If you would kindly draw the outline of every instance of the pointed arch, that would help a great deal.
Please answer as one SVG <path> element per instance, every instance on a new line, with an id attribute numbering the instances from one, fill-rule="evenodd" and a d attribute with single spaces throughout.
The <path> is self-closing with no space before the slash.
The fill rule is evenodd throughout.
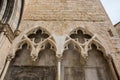
<path id="1" fill-rule="evenodd" d="M 22 32 L 19 36 L 15 38 L 12 45 L 10 54 L 8 54 L 12 56 L 13 55 L 14 57 L 15 53 L 15 52 L 19 46 L 19 44 L 21 44 L 25 42 L 29 44 L 31 47 L 31 55 L 33 58 L 37 58 L 37 55 L 35 54 L 39 54 L 38 53 L 42 46 L 43 46 L 48 42 L 54 47 L 51 47 L 51 49 L 56 50 L 56 47 L 53 37 L 51 37 L 51 34 L 45 29 L 39 26 L 38 27 L 32 28 L 26 31 Z M 37 38 L 39 40 L 34 40 Z"/>
<path id="2" fill-rule="evenodd" d="M 67 69 L 65 69 L 65 67 L 67 64 L 65 64 L 65 66 L 64 67 L 62 67 L 63 69 L 62 70 L 63 70 L 64 74 L 62 75 L 64 77 L 64 79 L 68 80 L 71 79 L 74 80 L 75 78 L 76 80 L 79 79 L 79 77 L 80 77 L 80 79 L 84 80 L 85 79 L 85 80 L 108 80 L 109 79 L 110 80 L 111 79 L 111 80 L 114 79 L 114 80 L 117 80 L 116 74 L 116 75 L 113 67 L 111 63 L 111 56 L 110 56 L 109 46 L 106 45 L 105 41 L 98 35 L 97 34 L 94 34 L 91 32 L 85 29 L 79 27 L 79 28 L 76 28 L 76 29 L 72 30 L 72 32 L 70 32 L 70 34 L 69 34 L 69 39 L 68 40 L 69 41 L 69 39 L 72 41 L 73 44 L 76 44 L 77 43 L 78 46 L 81 48 L 81 50 L 84 50 L 79 53 L 82 55 L 84 54 L 87 57 L 86 60 L 85 60 L 86 62 L 82 66 L 79 66 L 78 70 L 80 70 L 80 72 L 79 75 L 82 75 L 82 76 L 76 77 L 76 74 L 75 73 L 74 74 L 72 72 L 78 72 L 74 70 L 78 68 L 75 68 L 75 66 L 70 65 L 72 62 L 75 65 L 74 63 L 76 63 L 76 62 L 73 62 L 70 60 L 70 57 L 71 57 L 72 60 L 72 57 L 70 56 L 70 54 L 66 56 L 69 56 L 69 59 L 67 59 L 67 62 L 65 62 L 65 63 L 68 63 L 70 61 L 71 63 L 68 64 L 68 65 L 70 65 L 69 67 L 66 68 L 69 68 L 68 71 L 70 71 L 70 73 L 66 71 Z M 73 53 L 75 54 L 72 55 L 74 57 L 76 55 L 75 53 L 77 53 L 74 51 Z M 91 46 L 92 44 L 95 44 L 96 45 L 96 47 Z M 64 60 L 64 58 L 66 59 L 66 57 L 64 57 L 65 55 L 63 55 L 63 60 Z M 109 70 L 105 71 L 107 69 L 108 66 Z M 75 69 L 72 70 L 72 68 L 75 68 Z M 97 64 L 101 64 L 101 65 L 97 65 Z M 94 78 L 90 76 L 94 76 Z M 75 57 L 76 59 L 78 56 Z M 97 60 L 96 57 L 98 57 Z M 96 63 L 96 61 L 99 61 Z M 82 40 L 80 40 L 81 38 Z M 91 55 L 93 56 L 91 57 Z M 65 73 L 65 71 L 67 72 Z M 67 75 L 66 73 L 68 73 Z M 92 75 L 91 73 L 93 73 Z M 70 53 L 71 51 L 69 52 Z M 79 58 L 80 58 L 80 55 Z M 79 51 L 79 49 L 78 50 Z M 92 53 L 90 54 L 90 53 Z M 96 56 L 96 55 L 98 55 Z M 102 55 L 104 55 L 102 56 Z M 78 59 L 78 60 L 80 60 Z M 64 63 L 64 61 L 63 62 Z M 103 65 L 101 66 L 101 65 Z M 104 69 L 104 68 L 106 68 Z M 86 38 L 86 39 L 85 38 Z M 77 61 L 77 60 L 76 60 Z M 80 64 L 80 63 L 79 63 Z M 63 64 L 64 65 L 64 64 Z M 80 74 L 81 73 L 81 74 Z M 103 75 L 104 74 L 104 75 Z M 101 77 L 100 77 L 101 76 Z M 76 78 L 77 78 L 77 79 Z"/>
<path id="3" fill-rule="evenodd" d="M 61 64 L 62 66 L 61 71 L 62 69 L 61 73 L 62 71 L 61 76 L 62 80 L 83 80 L 84 76 L 84 72 L 81 66 L 82 66 L 83 63 L 81 62 L 85 62 L 82 55 L 81 56 L 81 51 L 82 47 L 81 49 L 80 46 L 73 41 L 71 39 L 70 41 L 67 41 L 66 45 L 65 43 L 65 47 L 66 47 L 62 55 L 62 59 Z"/>
<path id="4" fill-rule="evenodd" d="M 107 52 L 105 47 L 102 43 L 101 45 L 101 42 L 97 41 L 99 40 L 94 39 L 93 40 L 86 44 L 85 49 L 87 51 L 91 50 L 92 49 L 91 45 L 94 44 L 96 45 L 98 50 L 102 51 L 104 54 L 103 53 L 104 57 L 108 58 L 106 57 L 110 58 L 110 53 Z"/>
<path id="5" fill-rule="evenodd" d="M 70 36 L 72 34 L 77 33 L 78 29 L 79 30 L 83 31 L 83 34 L 89 34 L 91 36 L 95 35 L 94 34 L 88 30 L 84 28 L 80 27 L 78 27 L 76 28 L 71 31 L 70 31 L 68 35 Z"/>
<path id="6" fill-rule="evenodd" d="M 79 30 L 83 32 L 83 36 L 87 36 L 86 35 L 89 37 L 84 38 L 85 40 L 82 44 L 78 39 L 78 38 L 75 38 L 69 37 L 74 40 L 80 44 L 80 46 L 84 46 L 86 48 L 83 49 L 85 53 L 86 57 L 87 57 L 88 44 L 89 45 L 91 43 L 99 44 L 101 46 L 101 50 L 105 52 L 103 53 L 107 56 L 110 56 L 111 52 L 110 53 L 110 48 L 107 44 L 105 40 L 99 35 L 92 32 L 86 29 L 81 27 L 78 27 L 76 28 L 69 33 L 68 35 L 71 36 L 72 34 L 77 34 L 78 32 L 76 31 L 80 31 Z M 80 38 L 82 37 L 78 37 Z M 75 35 L 73 35 L 73 36 L 74 36 Z"/>
<path id="7" fill-rule="evenodd" d="M 6 73 L 6 75 L 4 79 L 7 80 L 7 78 L 9 75 L 11 79 L 21 79 L 26 78 L 26 77 L 30 79 L 31 78 L 41 79 L 46 78 L 53 80 L 55 79 L 57 75 L 56 76 L 57 70 L 56 72 L 57 63 L 56 50 L 56 46 L 53 37 L 51 37 L 51 34 L 45 29 L 38 26 L 34 28 L 24 32 L 19 35 L 19 36 L 14 39 L 12 46 L 11 52 L 8 57 L 13 59 L 8 63 L 9 67 L 6 68 L 6 71 L 8 71 L 8 73 Z M 29 74 L 33 75 L 34 74 L 37 76 L 31 76 L 31 77 L 27 74 L 24 73 L 31 71 L 30 70 L 34 70 Z M 22 71 L 22 74 L 25 74 L 25 76 L 20 77 L 21 73 L 21 72 L 18 71 Z M 40 48 L 43 46 L 44 46 L 44 48 Z M 43 38 L 42 40 L 40 39 Z M 36 41 L 34 40 L 37 39 Z M 31 68 L 32 66 L 32 69 Z M 21 69 L 22 68 L 24 69 Z M 16 72 L 17 71 L 19 72 Z M 40 75 L 41 74 L 43 75 Z M 28 76 L 30 77 L 27 77 Z"/>
<path id="8" fill-rule="evenodd" d="M 114 70 L 114 67 L 113 66 L 110 58 L 112 58 L 110 56 L 106 56 L 103 51 L 102 46 L 98 46 L 100 45 L 96 43 L 91 43 L 90 47 L 91 47 L 89 51 L 88 49 L 88 59 L 85 65 L 84 64 L 85 70 L 85 75 L 87 80 L 92 80 L 90 79 L 94 80 L 95 79 L 96 80 L 100 80 L 98 79 L 103 80 L 117 80 L 117 78 L 116 74 Z M 92 75 L 91 74 L 89 73 L 92 73 Z M 94 76 L 94 78 L 92 77 L 93 76 Z"/>

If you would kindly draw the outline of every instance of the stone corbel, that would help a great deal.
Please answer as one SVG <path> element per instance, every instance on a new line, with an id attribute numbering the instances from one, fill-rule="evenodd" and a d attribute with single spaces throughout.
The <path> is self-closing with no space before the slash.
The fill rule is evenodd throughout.
<path id="1" fill-rule="evenodd" d="M 36 61 L 38 57 L 38 55 L 36 55 L 37 52 L 35 48 L 31 51 L 31 54 L 30 54 L 32 58 L 33 61 Z"/>
<path id="2" fill-rule="evenodd" d="M 112 62 L 112 58 L 113 60 L 112 55 L 113 54 L 106 54 L 108 55 L 104 55 L 105 59 L 109 62 L 107 63 Z"/>
<path id="3" fill-rule="evenodd" d="M 88 59 L 88 56 L 87 51 L 81 51 L 81 55 L 82 55 L 80 59 L 80 61 L 81 65 L 85 65 Z"/>
<path id="4" fill-rule="evenodd" d="M 2 24 L 2 29 L 3 27 L 2 32 L 4 32 L 4 33 L 7 37 L 11 43 L 12 43 L 12 42 L 14 39 L 14 34 L 12 30 L 8 24 Z"/>
<path id="5" fill-rule="evenodd" d="M 14 31 L 14 36 L 16 37 L 20 35 L 21 31 L 17 29 L 17 30 Z"/>

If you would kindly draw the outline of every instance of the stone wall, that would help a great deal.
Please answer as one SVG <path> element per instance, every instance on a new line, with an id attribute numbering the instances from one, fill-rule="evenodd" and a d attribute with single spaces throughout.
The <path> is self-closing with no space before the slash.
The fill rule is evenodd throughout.
<path id="1" fill-rule="evenodd" d="M 38 27 L 39 26 L 46 29 L 46 30 L 50 32 L 51 35 L 64 36 L 68 35 L 71 31 L 78 27 L 82 28 L 89 33 L 93 34 L 91 35 L 96 35 L 99 40 L 104 47 L 105 47 L 107 52 L 109 52 L 105 55 L 111 56 L 113 59 L 117 72 L 119 75 L 120 77 L 120 58 L 119 60 L 120 54 L 119 55 L 120 51 L 118 43 L 119 44 L 120 44 L 118 36 L 115 29 L 111 23 L 102 6 L 100 2 L 100 0 L 25 0 L 25 4 L 24 11 L 21 23 L 19 27 L 19 30 L 22 32 L 26 32 L 30 30 L 32 28 Z M 9 53 L 9 51 L 3 51 L 6 50 L 1 48 L 4 53 Z M 5 44 L 10 45 L 8 42 L 4 42 Z M 0 67 L 5 65 L 1 63 Z M 0 58 L 0 62 L 2 62 L 2 58 Z M 8 50 L 11 48 L 7 49 Z M 5 57 L 4 60 L 6 59 Z M 4 49 L 4 46 L 3 47 Z"/>
<path id="2" fill-rule="evenodd" d="M 85 1 L 81 0 L 77 1 L 79 0 L 48 0 L 50 1 L 46 0 L 39 0 L 41 1 L 35 0 L 29 0 L 29 4 L 28 2 L 27 7 L 24 14 L 23 20 L 31 20 L 48 21 L 95 21 L 99 22 L 104 21 L 107 19 L 104 11 L 99 1 L 99 0 L 95 1 L 97 0 L 89 0 Z"/>
<path id="3" fill-rule="evenodd" d="M 95 35 L 99 36 L 99 38 L 103 43 L 105 47 L 108 47 L 107 51 L 114 57 L 116 56 L 116 58 L 113 58 L 115 62 L 116 67 L 119 74 L 120 76 L 120 71 L 119 66 L 120 68 L 119 62 L 120 60 L 118 59 L 120 56 L 118 53 L 120 52 L 120 50 L 118 44 L 120 44 L 118 36 L 115 29 L 110 21 L 103 8 L 99 0 L 28 0 L 26 2 L 24 13 L 21 24 L 19 28 L 20 31 L 28 31 L 28 29 L 35 27 L 40 26 L 44 28 L 50 32 L 51 34 L 55 34 L 58 36 L 63 36 L 67 35 L 74 29 L 80 27 L 86 29 L 86 31 L 90 32 Z"/>
<path id="4" fill-rule="evenodd" d="M 120 37 L 120 21 L 119 23 L 115 25 L 115 27 Z"/>

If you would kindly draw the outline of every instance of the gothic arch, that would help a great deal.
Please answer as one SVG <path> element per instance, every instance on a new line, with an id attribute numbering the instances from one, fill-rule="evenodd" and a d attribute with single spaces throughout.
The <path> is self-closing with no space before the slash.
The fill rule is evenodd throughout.
<path id="1" fill-rule="evenodd" d="M 79 56 L 79 58 L 81 58 L 79 55 L 77 55 L 77 52 L 74 51 L 73 53 L 74 53 L 72 56 L 72 57 L 70 56 L 70 54 L 66 56 L 68 56 L 67 62 L 65 61 L 66 60 L 66 58 L 63 52 L 63 60 L 62 60 L 62 65 L 64 65 L 62 66 L 62 71 L 64 72 L 62 73 L 63 80 L 65 79 L 65 80 L 69 80 L 69 79 L 74 80 L 75 79 L 75 80 L 79 80 L 80 79 L 80 80 L 93 80 L 93 78 L 89 78 L 89 76 L 91 75 L 91 76 L 94 76 L 95 78 L 94 80 L 108 80 L 108 78 L 112 80 L 114 79 L 114 80 L 117 80 L 116 74 L 113 66 L 111 60 L 110 52 L 107 51 L 108 50 L 107 48 L 110 48 L 107 46 L 107 48 L 106 48 L 106 46 L 103 46 L 103 44 L 104 42 L 102 42 L 102 40 L 99 39 L 97 34 L 92 35 L 92 34 L 88 34 L 92 32 L 85 31 L 85 29 L 82 28 L 78 28 L 72 31 L 72 32 L 70 32 L 69 37 L 67 38 L 66 43 L 68 42 L 68 43 L 72 43 L 74 45 L 77 44 L 79 46 L 79 48 L 81 48 L 82 51 L 79 51 L 79 49 L 78 50 L 79 51 L 79 54 L 84 55 L 84 56 L 81 57 L 84 58 L 84 64 L 81 65 L 81 63 L 77 63 L 77 64 L 79 64 L 80 66 L 78 67 L 76 69 L 75 64 L 74 65 L 71 65 L 72 63 L 76 63 L 75 61 L 77 61 L 77 60 L 73 60 L 77 58 L 79 62 L 78 56 Z M 99 71 L 98 71 L 98 74 L 97 71 L 94 70 L 95 71 L 95 74 L 93 74 L 93 75 L 91 74 L 92 72 L 89 72 L 89 70 L 87 71 L 87 65 L 88 63 L 92 65 L 92 63 L 89 63 L 89 59 L 91 57 L 90 54 L 89 54 L 90 52 L 89 51 L 91 50 L 92 51 L 92 50 L 95 51 L 93 50 L 92 44 L 95 44 L 96 46 L 95 50 L 96 51 L 95 54 L 97 54 L 98 55 L 100 53 L 99 57 L 102 54 L 103 56 L 98 59 L 99 62 L 97 62 L 104 66 L 103 67 L 100 67 L 100 65 L 95 68 L 99 68 L 100 70 L 104 70 L 104 67 L 106 67 L 106 69 L 109 68 L 108 72 L 106 73 L 106 71 L 103 71 L 102 73 L 99 73 Z M 101 63 L 99 59 L 104 60 Z M 72 57 L 74 57 L 76 55 L 76 58 L 72 59 Z M 78 75 L 78 74 L 75 73 L 79 73 L 79 77 L 75 75 Z M 68 62 L 68 64 L 69 66 L 65 67 L 67 65 L 67 62 Z M 71 50 L 74 49 L 74 47 L 71 48 Z M 93 65 L 97 65 L 94 62 Z M 95 55 L 93 53 L 91 53 L 92 55 Z M 97 56 L 96 57 L 93 57 L 93 59 L 96 58 Z M 72 62 L 71 59 L 75 62 Z M 93 60 L 93 62 L 97 59 Z M 103 64 L 107 64 L 107 65 L 103 65 Z M 64 61 L 66 64 L 64 64 Z M 104 75 L 101 75 L 101 74 L 104 74 Z M 82 38 L 82 40 L 80 40 Z M 85 40 L 84 38 L 86 38 Z M 102 68 L 102 69 L 100 69 L 100 68 Z M 80 76 L 81 74 L 82 76 Z M 100 75 L 102 76 L 100 77 Z M 103 63 L 106 62 L 106 63 Z M 69 52 L 69 53 L 71 53 Z M 63 66 L 65 66 L 63 67 Z M 69 68 L 67 69 L 67 68 Z M 68 48 L 67 49 L 68 49 Z M 106 49 L 107 49 L 107 50 Z M 75 53 L 76 53 L 76 54 Z M 85 57 L 84 57 L 85 56 Z M 70 58 L 71 57 L 71 58 Z M 64 59 L 65 59 L 65 60 Z M 81 60 L 82 61 L 82 60 Z M 70 61 L 70 62 L 69 62 Z M 92 67 L 92 66 L 91 66 Z M 89 67 L 88 67 L 89 68 Z M 100 68 L 99 67 L 100 67 Z M 67 71 L 66 71 L 67 70 Z M 92 70 L 91 70 L 92 71 Z M 66 72 L 65 71 L 66 71 Z M 74 72 L 74 73 L 73 72 Z M 90 73 L 90 74 L 89 74 Z M 109 77 L 108 77 L 109 76 Z M 110 78 L 109 78 L 110 77 Z"/>
<path id="2" fill-rule="evenodd" d="M 103 54 L 105 58 L 110 59 L 111 59 L 110 51 L 109 46 L 104 45 L 106 44 L 105 41 L 101 40 L 102 38 L 100 40 L 100 36 L 96 34 L 94 34 L 91 32 L 81 27 L 77 27 L 79 28 L 76 28 L 70 32 L 66 38 L 65 45 L 64 43 L 64 48 L 65 50 L 68 49 L 68 45 L 71 43 L 74 44 L 74 48 L 78 48 L 77 49 L 80 53 L 82 59 L 79 61 L 84 61 L 83 64 L 84 64 L 87 59 L 88 55 L 88 52 L 91 48 L 91 44 L 93 44 L 97 45 L 97 49 L 103 52 L 105 54 Z M 78 38 L 77 39 L 78 36 L 76 35 L 82 36 L 84 37 L 78 37 L 81 38 L 85 38 L 83 42 L 80 42 Z M 63 54 L 62 55 L 63 57 Z"/>
<path id="3" fill-rule="evenodd" d="M 42 70 L 46 69 L 47 70 L 53 70 L 52 74 L 54 74 L 55 75 L 51 75 L 51 76 L 55 76 L 56 74 L 56 67 L 57 63 L 56 60 L 57 62 L 56 53 L 56 47 L 53 37 L 51 37 L 51 35 L 46 29 L 39 27 L 37 27 L 28 31 L 23 32 L 18 36 L 15 38 L 11 47 L 11 51 L 8 55 L 7 62 L 5 65 L 6 65 L 3 71 L 1 78 L 1 80 L 4 80 L 4 76 L 5 78 L 5 80 L 8 79 L 4 75 L 9 76 L 9 72 L 7 75 L 6 73 L 7 71 L 12 69 L 11 65 L 15 65 L 19 67 L 19 65 L 25 65 L 22 67 L 29 65 L 27 66 L 32 66 L 34 62 L 35 67 L 36 66 L 41 66 L 40 70 L 41 69 Z M 23 55 L 24 57 L 19 57 L 21 58 L 17 57 L 19 58 L 15 57 L 19 54 L 19 56 L 22 56 Z M 50 60 L 48 57 L 50 57 L 51 56 Z M 47 62 L 46 64 L 46 60 L 48 60 Z M 52 68 L 52 66 L 53 66 L 55 67 Z M 48 75 L 49 79 L 50 78 L 50 75 L 49 77 Z M 23 58 L 25 57 L 26 55 L 26 58 Z M 17 68 L 18 67 L 14 68 L 17 69 Z M 52 78 L 53 78 L 55 77 L 51 77 Z M 21 52 L 22 54 L 20 54 Z M 29 56 L 28 54 L 29 52 Z M 42 59 L 42 63 L 41 61 Z M 50 73 L 51 73 L 50 71 L 49 75 Z M 24 54 L 25 53 L 27 54 Z M 27 59 L 29 60 L 26 60 Z M 25 61 L 22 61 L 23 60 Z M 15 62 L 16 61 L 18 62 Z M 51 63 L 51 66 L 50 65 Z M 42 69 L 43 68 L 45 69 Z M 45 74 L 46 76 L 46 73 Z"/>
<path id="4" fill-rule="evenodd" d="M 28 43 L 30 45 L 32 50 L 30 51 L 32 51 L 31 55 L 34 55 L 35 58 L 35 54 L 37 57 L 38 53 L 37 56 L 35 53 L 37 53 L 41 50 L 42 50 L 46 47 L 43 47 L 47 44 L 45 43 L 50 43 L 51 45 L 51 49 L 55 51 L 56 51 L 56 47 L 55 42 L 53 38 L 49 32 L 45 29 L 39 26 L 39 27 L 32 28 L 26 31 L 22 32 L 19 36 L 15 38 L 13 42 L 12 47 L 10 54 L 11 55 L 15 55 L 15 52 L 19 46 L 19 44 L 27 42 L 25 43 Z M 35 40 L 37 38 L 40 40 Z M 40 36 L 42 37 L 39 37 Z"/>
<path id="5" fill-rule="evenodd" d="M 85 46 L 85 53 L 89 48 L 88 47 L 91 43 L 99 44 L 100 47 L 100 46 L 102 51 L 104 51 L 104 52 L 106 56 L 110 56 L 110 53 L 112 53 L 110 52 L 110 47 L 109 46 L 108 47 L 106 41 L 100 35 L 96 34 L 86 29 L 83 28 L 82 27 L 78 27 L 71 31 L 68 35 L 71 36 L 72 34 L 77 34 L 77 31 L 81 30 L 83 32 L 82 34 L 86 36 L 86 38 L 85 41 L 82 43 L 79 42 L 78 39 L 74 39 L 70 37 L 70 39 L 72 39 L 82 46 L 84 45 Z M 87 39 L 87 38 L 89 38 Z M 74 36 L 74 35 L 73 35 Z M 87 37 L 88 36 L 88 37 Z M 87 55 L 87 54 L 86 55 Z"/>
<path id="6" fill-rule="evenodd" d="M 66 54 L 65 52 L 64 54 L 65 51 L 71 49 L 71 50 L 75 49 L 73 50 L 78 51 L 80 57 L 79 62 L 80 60 L 80 64 L 84 64 L 87 57 L 86 58 L 86 54 L 84 54 L 84 48 L 83 50 L 82 46 L 72 39 L 69 40 L 69 38 L 64 45 L 64 51 L 62 54 L 62 56 L 63 58 L 65 53 Z M 83 53 L 83 54 L 82 55 L 82 53 Z"/>
<path id="7" fill-rule="evenodd" d="M 93 40 L 86 45 L 85 47 L 86 51 L 88 51 L 92 49 L 91 45 L 94 44 L 96 45 L 98 50 L 102 51 L 104 54 L 103 53 L 104 57 L 109 58 L 111 58 L 110 55 L 111 54 L 106 52 L 106 48 L 98 41 L 94 39 L 95 40 Z"/>
<path id="8" fill-rule="evenodd" d="M 83 34 L 89 34 L 89 36 L 94 36 L 94 34 L 88 30 L 82 27 L 78 27 L 74 29 L 68 33 L 69 37 L 72 33 L 73 34 L 77 33 L 78 29 L 79 30 L 83 31 Z"/>
<path id="9" fill-rule="evenodd" d="M 69 44 L 73 43 L 73 48 L 78 49 L 80 52 L 82 49 L 82 47 L 78 44 L 76 44 L 78 43 L 71 39 L 69 40 L 67 40 L 64 45 L 65 50 L 68 49 L 69 45 Z"/>
<path id="10" fill-rule="evenodd" d="M 25 77 L 29 76 L 29 79 L 30 78 L 38 80 L 40 78 L 45 78 L 49 79 L 50 78 L 52 80 L 58 78 L 64 80 L 64 79 L 67 80 L 71 79 L 72 80 L 78 80 L 83 79 L 81 80 L 86 80 L 88 79 L 91 72 L 91 68 L 88 65 L 89 64 L 91 65 L 91 62 L 89 62 L 91 57 L 90 53 L 91 54 L 93 59 L 97 58 L 90 52 L 90 50 L 94 52 L 96 54 L 101 53 L 104 55 L 99 59 L 104 59 L 103 63 L 104 62 L 106 61 L 107 66 L 109 66 L 111 70 L 110 75 L 107 76 L 111 76 L 113 72 L 113 79 L 116 80 L 117 80 L 115 72 L 111 62 L 111 58 L 107 53 L 106 49 L 103 44 L 102 41 L 97 38 L 98 36 L 97 34 L 93 35 L 86 31 L 81 28 L 78 28 L 74 30 L 67 36 L 66 37 L 65 41 L 63 41 L 64 45 L 62 45 L 62 48 L 64 48 L 63 53 L 59 54 L 56 54 L 57 50 L 59 50 L 59 48 L 57 44 L 58 42 L 53 39 L 57 36 L 50 35 L 52 34 L 47 31 L 47 30 L 39 26 L 38 27 L 34 27 L 21 33 L 20 34 L 19 36 L 14 39 L 13 44 L 11 48 L 12 48 L 10 53 L 7 57 L 7 61 L 5 65 L 6 65 L 3 71 L 1 78 L 1 80 L 4 80 L 4 77 L 5 77 L 5 80 L 6 80 L 8 79 L 4 75 L 9 76 L 9 71 L 14 69 L 22 71 L 18 68 L 21 66 L 23 67 L 21 68 L 25 68 L 25 71 L 32 69 L 33 69 L 34 70 L 29 72 L 34 76 L 30 77 L 29 74 L 27 76 L 24 71 L 23 72 L 26 76 L 23 76 L 23 78 L 27 78 Z M 104 70 L 104 66 L 106 68 L 106 66 L 105 66 L 100 62 L 103 65 L 101 69 L 101 65 L 96 67 L 96 64 L 94 64 L 95 66 L 90 66 L 95 69 L 94 72 L 98 67 L 98 69 L 102 70 Z M 21 78 L 19 75 L 23 75 L 21 74 L 22 73 L 12 72 L 16 74 L 14 74 L 10 75 L 13 76 L 15 75 L 17 77 L 11 77 L 16 79 Z M 96 80 L 99 80 L 97 75 L 99 74 L 97 73 L 95 73 Z M 92 44 L 96 44 L 96 48 L 94 50 Z M 44 76 L 46 75 L 45 71 L 52 75 Z M 102 75 L 102 77 L 106 77 L 102 79 L 105 80 L 109 78 Z M 38 75 L 39 74 L 43 75 L 41 77 L 37 77 Z M 7 70 L 9 70 L 8 73 L 8 74 L 6 74 Z M 36 69 L 37 70 L 39 70 L 37 75 Z M 103 72 L 103 74 L 104 74 L 106 75 L 107 74 Z M 88 69 L 90 68 L 90 73 Z M 11 67 L 11 64 L 12 65 L 14 66 Z M 17 54 L 22 53 L 19 55 Z M 26 58 L 23 57 L 27 56 L 26 57 Z M 93 63 L 95 61 L 94 59 Z M 100 75 L 102 74 L 100 73 L 99 73 Z M 21 57 L 16 57 L 19 56 Z M 35 74 L 34 72 L 35 69 Z M 58 76 L 57 74 L 58 72 Z"/>
<path id="11" fill-rule="evenodd" d="M 96 44 L 91 44 L 91 48 L 92 49 L 88 50 L 88 61 L 87 59 L 85 66 L 84 64 L 85 68 L 85 72 L 86 80 L 92 80 L 90 79 L 95 80 L 117 80 L 116 76 L 114 76 L 114 74 L 115 72 L 111 70 L 113 70 L 113 66 L 112 68 L 110 64 L 111 63 L 109 58 L 106 58 L 104 55 L 104 51 L 103 53 L 100 49 L 99 51 L 98 44 L 96 47 Z M 95 77 L 93 79 L 92 75 L 93 76 Z M 93 72 L 92 73 L 92 74 L 89 73 Z M 91 77 L 89 77 L 90 75 Z"/>

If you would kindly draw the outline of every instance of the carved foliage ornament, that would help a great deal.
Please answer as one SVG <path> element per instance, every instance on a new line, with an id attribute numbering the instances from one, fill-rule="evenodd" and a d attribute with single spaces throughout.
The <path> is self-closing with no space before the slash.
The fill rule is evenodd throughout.
<path id="1" fill-rule="evenodd" d="M 12 50 L 13 51 L 9 54 L 14 58 L 16 50 L 21 49 L 21 46 L 25 43 L 27 43 L 31 51 L 31 56 L 34 61 L 37 59 L 39 51 L 44 49 L 48 47 L 52 50 L 56 52 L 57 50 L 56 46 L 57 44 L 54 39 L 52 35 L 46 30 L 44 28 L 38 27 L 34 29 L 33 29 L 26 33 L 22 33 L 15 39 L 13 43 L 17 45 L 13 45 Z M 91 44 L 93 43 L 97 46 L 97 50 L 98 49 L 105 52 L 105 51 L 103 46 L 100 46 L 101 42 L 97 39 L 97 35 L 96 34 L 92 35 L 91 33 L 84 30 L 85 29 L 78 28 L 74 30 L 70 32 L 71 33 L 67 36 L 66 37 L 65 43 L 63 40 L 64 44 L 64 50 L 68 49 L 69 47 L 70 49 L 70 45 L 72 42 L 72 46 L 71 47 L 79 51 L 83 59 L 83 60 L 87 60 L 88 52 L 88 50 L 92 49 L 91 48 Z M 45 46 L 47 45 L 49 44 L 49 46 Z M 62 58 L 62 54 L 61 52 L 61 56 Z"/>

